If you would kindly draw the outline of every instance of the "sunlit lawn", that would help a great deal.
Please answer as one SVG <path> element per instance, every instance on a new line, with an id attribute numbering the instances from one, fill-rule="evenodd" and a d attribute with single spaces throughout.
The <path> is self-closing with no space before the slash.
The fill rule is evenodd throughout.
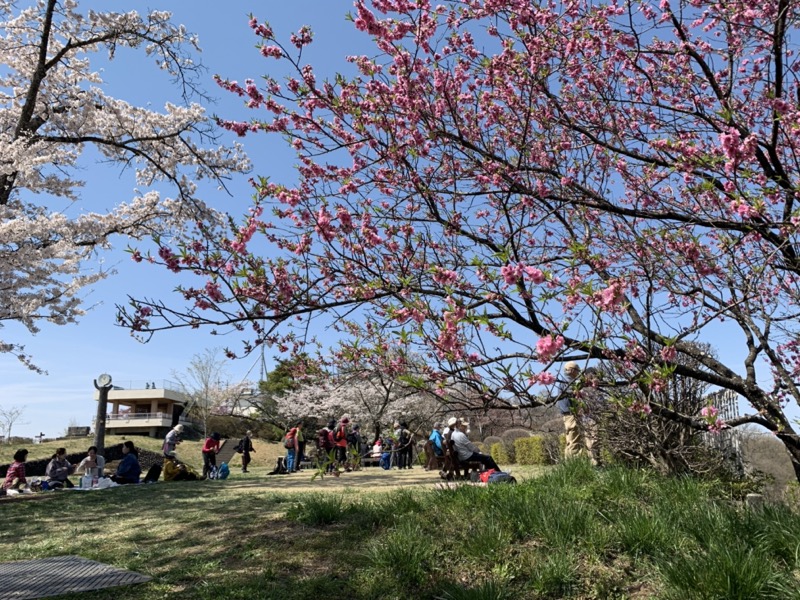
<path id="1" fill-rule="evenodd" d="M 435 490 L 436 475 L 418 470 L 346 474 L 351 478 L 312 480 L 309 473 L 288 476 L 242 475 L 229 480 L 132 486 L 93 492 L 54 492 L 35 500 L 6 500 L 0 503 L 4 526 L 0 532 L 0 551 L 6 561 L 74 554 L 152 576 L 150 583 L 80 595 L 90 599 L 210 598 L 283 599 L 347 598 L 356 600 L 550 598 L 743 598 L 797 599 L 800 586 L 800 517 L 783 505 L 752 511 L 733 501 L 724 485 L 661 477 L 647 472 L 616 468 L 597 470 L 577 461 L 526 479 L 524 470 L 518 469 L 521 484 Z"/>

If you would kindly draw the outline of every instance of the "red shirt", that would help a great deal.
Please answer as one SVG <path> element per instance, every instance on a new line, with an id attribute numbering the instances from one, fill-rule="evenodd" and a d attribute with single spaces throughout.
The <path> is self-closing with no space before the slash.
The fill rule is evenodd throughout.
<path id="1" fill-rule="evenodd" d="M 27 483 L 25 475 L 25 462 L 13 462 L 8 469 L 4 484 L 4 488 L 8 489 L 15 478 L 18 478 L 21 483 Z"/>
<path id="2" fill-rule="evenodd" d="M 286 437 L 287 437 L 287 441 L 290 441 L 294 446 L 296 448 L 298 447 L 297 432 L 297 427 L 294 427 L 289 430 Z"/>
<path id="3" fill-rule="evenodd" d="M 347 447 L 347 426 L 340 423 L 335 429 L 332 436 L 333 438 L 334 445 L 338 447 Z M 338 435 L 342 435 L 341 439 L 338 439 Z"/>
<path id="4" fill-rule="evenodd" d="M 220 441 L 209 437 L 205 439 L 205 443 L 202 449 L 202 452 L 212 452 L 210 451 L 219 452 Z"/>

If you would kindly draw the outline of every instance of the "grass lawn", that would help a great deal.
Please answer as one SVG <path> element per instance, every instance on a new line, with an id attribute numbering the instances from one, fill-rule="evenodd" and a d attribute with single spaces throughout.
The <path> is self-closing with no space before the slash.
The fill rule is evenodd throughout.
<path id="1" fill-rule="evenodd" d="M 13 455 L 20 447 L 24 447 L 29 451 L 28 460 L 36 460 L 50 457 L 54 454 L 57 448 L 65 447 L 68 453 L 83 452 L 93 444 L 93 436 L 83 438 L 67 438 L 22 446 L 8 445 L 4 444 L 0 445 L 0 464 L 10 464 L 13 460 Z M 264 442 L 255 438 L 253 442 L 256 452 L 252 454 L 252 466 L 273 468 L 277 457 L 284 452 L 278 444 Z M 105 445 L 109 447 L 121 443 L 126 440 L 132 440 L 137 447 L 161 453 L 163 439 L 157 439 L 144 436 L 106 436 Z M 180 459 L 195 467 L 202 467 L 201 449 L 204 441 L 184 441 L 176 448 Z M 233 460 L 233 467 L 240 467 L 238 455 Z M 236 444 L 238 440 L 231 440 L 227 443 Z"/>
<path id="2" fill-rule="evenodd" d="M 229 480 L 131 486 L 92 492 L 53 492 L 28 500 L 13 499 L 1 501 L 0 553 L 6 561 L 74 554 L 154 577 L 151 583 L 79 595 L 91 599 L 209 598 L 286 599 L 350 598 L 354 600 L 572 598 L 771 598 L 800 599 L 800 516 L 781 505 L 750 512 L 729 499 L 724 486 L 616 468 L 597 471 L 577 461 L 542 473 L 515 469 L 521 484 L 436 490 L 437 475 L 417 469 L 402 472 L 374 469 L 311 481 L 310 473 L 266 477 L 266 465 L 249 474 L 234 473 Z"/>

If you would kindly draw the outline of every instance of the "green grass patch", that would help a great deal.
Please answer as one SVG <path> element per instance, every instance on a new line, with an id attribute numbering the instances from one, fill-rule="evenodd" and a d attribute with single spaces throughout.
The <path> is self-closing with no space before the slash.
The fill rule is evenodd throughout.
<path id="1" fill-rule="evenodd" d="M 75 554 L 152 576 L 151 583 L 112 590 L 115 600 L 175 597 L 198 598 L 274 598 L 313 599 L 336 596 L 357 600 L 438 600 L 528 598 L 797 598 L 800 545 L 800 516 L 782 505 L 752 511 L 719 495 L 718 485 L 616 467 L 598 470 L 577 459 L 516 485 L 464 486 L 453 489 L 336 489 L 326 493 L 269 490 L 270 478 L 128 486 L 103 491 L 49 493 L 36 500 L 3 500 L 4 527 L 0 531 L 0 550 L 6 561 Z M 80 596 L 91 599 L 109 598 L 108 589 Z"/>

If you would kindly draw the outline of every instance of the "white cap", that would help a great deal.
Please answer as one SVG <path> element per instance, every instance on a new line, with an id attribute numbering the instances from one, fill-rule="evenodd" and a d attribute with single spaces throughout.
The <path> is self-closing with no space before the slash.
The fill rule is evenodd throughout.
<path id="1" fill-rule="evenodd" d="M 447 426 L 451 428 L 454 427 L 459 420 L 455 417 L 452 417 L 448 420 L 447 425 Z"/>

